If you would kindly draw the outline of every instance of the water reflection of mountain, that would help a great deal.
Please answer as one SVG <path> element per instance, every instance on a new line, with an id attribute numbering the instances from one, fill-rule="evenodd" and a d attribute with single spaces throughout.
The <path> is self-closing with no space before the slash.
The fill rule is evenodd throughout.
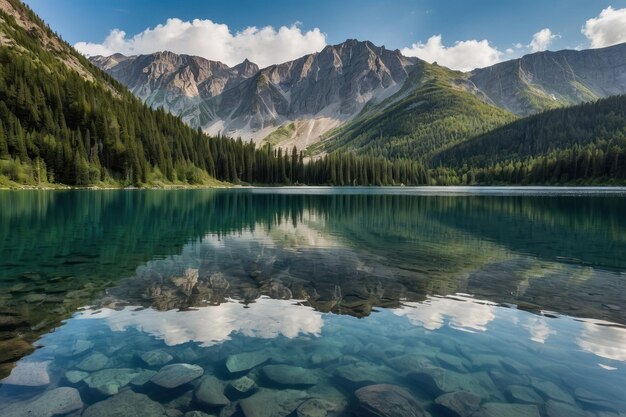
<path id="1" fill-rule="evenodd" d="M 25 192 L 0 194 L 0 246 L 2 274 L 0 281 L 0 352 L 0 363 L 10 363 L 31 349 L 28 343 L 83 305 L 90 304 L 107 287 L 102 305 L 136 304 L 166 310 L 221 303 L 228 297 L 250 302 L 263 295 L 280 299 L 302 299 L 318 310 L 365 317 L 376 307 L 400 308 L 405 301 L 421 301 L 429 294 L 474 293 L 492 301 L 514 303 L 531 310 L 554 310 L 569 314 L 626 323 L 622 308 L 624 295 L 623 279 L 626 227 L 624 200 L 615 198 L 428 196 L 361 194 L 302 195 L 258 194 L 245 190 L 183 190 L 171 191 Z"/>

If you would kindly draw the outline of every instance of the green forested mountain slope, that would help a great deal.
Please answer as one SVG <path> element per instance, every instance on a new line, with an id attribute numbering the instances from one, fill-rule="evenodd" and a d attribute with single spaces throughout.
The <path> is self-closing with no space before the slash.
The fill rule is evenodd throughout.
<path id="1" fill-rule="evenodd" d="M 58 182 L 81 185 L 103 182 L 145 183 L 152 178 L 164 181 L 185 181 L 202 176 L 205 171 L 211 173 L 213 168 L 210 149 L 204 136 L 186 126 L 176 118 L 162 111 L 152 111 L 129 93 L 126 89 L 95 67 L 60 39 L 28 8 L 16 0 L 2 0 L 0 16 L 0 173 L 20 183 L 33 183 Z"/>
<path id="2" fill-rule="evenodd" d="M 32 185 L 59 183 L 74 185 L 135 185 L 177 183 L 208 183 L 212 177 L 233 183 L 280 184 L 304 183 L 311 184 L 346 184 L 367 185 L 416 184 L 424 181 L 425 172 L 423 166 L 407 160 L 390 162 L 377 158 L 348 155 L 331 155 L 307 165 L 296 149 L 286 152 L 268 147 L 257 149 L 254 143 L 220 137 L 210 137 L 185 125 L 180 119 L 161 110 L 152 110 L 142 103 L 120 84 L 90 63 L 56 35 L 26 6 L 17 0 L 0 0 L 0 186 L 21 184 Z"/>
<path id="3" fill-rule="evenodd" d="M 433 158 L 432 165 L 449 167 L 457 170 L 461 177 L 466 174 L 466 181 L 491 182 L 536 183 L 591 182 L 623 182 L 626 178 L 626 94 L 575 106 L 545 112 L 519 120 L 436 154 Z"/>
<path id="4" fill-rule="evenodd" d="M 480 98 L 479 93 L 472 92 L 471 84 L 467 82 L 467 75 L 438 65 L 419 62 L 413 68 L 401 90 L 383 102 L 365 108 L 360 115 L 328 136 L 326 140 L 313 149 L 313 153 L 322 151 L 349 150 L 361 154 L 369 154 L 391 158 L 408 158 L 419 159 L 426 158 L 436 152 L 502 125 L 516 118 L 510 113 L 487 103 Z"/>

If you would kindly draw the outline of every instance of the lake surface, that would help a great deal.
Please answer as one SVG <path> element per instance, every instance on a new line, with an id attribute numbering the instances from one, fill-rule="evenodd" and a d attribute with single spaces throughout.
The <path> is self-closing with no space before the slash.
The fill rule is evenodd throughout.
<path id="1" fill-rule="evenodd" d="M 249 417 L 397 416 L 550 417 L 605 417 L 626 415 L 626 189 L 474 188 L 307 188 L 157 191 L 141 190 L 0 192 L 0 379 L 1 416 L 168 417 L 244 416 Z"/>

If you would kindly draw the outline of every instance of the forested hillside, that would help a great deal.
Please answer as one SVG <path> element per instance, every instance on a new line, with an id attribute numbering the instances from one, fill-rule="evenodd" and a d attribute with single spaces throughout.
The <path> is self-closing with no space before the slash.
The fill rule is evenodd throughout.
<path id="1" fill-rule="evenodd" d="M 513 114 L 482 101 L 478 95 L 472 93 L 465 74 L 433 64 L 420 62 L 414 65 L 408 79 L 400 91 L 382 103 L 368 107 L 352 121 L 341 127 L 315 148 L 312 152 L 344 150 L 390 158 L 426 159 L 435 152 L 468 139 L 516 119 Z"/>
<path id="2" fill-rule="evenodd" d="M 307 183 L 312 184 L 354 184 L 363 185 L 417 183 L 419 164 L 405 161 L 389 162 L 374 158 L 359 158 L 351 155 L 327 157 L 307 166 L 298 151 L 285 152 L 267 147 L 258 150 L 254 144 L 221 137 L 212 138 L 187 126 L 178 118 L 162 110 L 153 110 L 143 104 L 122 86 L 93 65 L 59 38 L 26 6 L 16 0 L 1 1 L 0 18 L 0 184 L 40 185 L 50 183 L 74 185 L 156 185 L 176 183 L 191 184 L 208 184 L 213 178 L 234 183 L 269 184 Z"/>
<path id="3" fill-rule="evenodd" d="M 449 182 L 459 181 L 465 183 L 512 183 L 523 184 L 592 182 L 605 183 L 626 181 L 626 94 L 571 107 L 553 110 L 519 120 L 439 153 L 433 158 L 432 165 L 438 166 L 440 175 L 449 176 Z M 449 171 L 440 167 L 450 167 Z"/>

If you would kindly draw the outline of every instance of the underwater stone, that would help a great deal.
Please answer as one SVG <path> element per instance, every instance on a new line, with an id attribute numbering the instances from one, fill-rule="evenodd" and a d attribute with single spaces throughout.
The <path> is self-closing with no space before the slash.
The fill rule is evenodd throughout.
<path id="1" fill-rule="evenodd" d="M 89 374 L 89 373 L 81 371 L 77 371 L 73 370 L 75 371 L 69 371 L 65 373 L 65 377 L 71 384 L 75 384 L 83 380 L 90 375 Z"/>
<path id="2" fill-rule="evenodd" d="M 262 368 L 261 372 L 265 378 L 276 384 L 286 386 L 314 385 L 318 383 L 319 379 L 313 370 L 304 368 L 287 365 L 267 365 Z"/>
<path id="3" fill-rule="evenodd" d="M 109 362 L 109 358 L 101 353 L 93 353 L 82 360 L 76 367 L 81 370 L 90 372 L 97 371 L 101 369 L 106 367 L 107 363 Z"/>
<path id="4" fill-rule="evenodd" d="M 147 370 L 143 369 L 141 370 L 137 370 L 137 375 L 130 381 L 130 385 L 137 386 L 142 386 L 149 382 L 153 376 L 157 374 L 157 372 L 152 370 Z"/>
<path id="5" fill-rule="evenodd" d="M 617 407 L 608 402 L 606 399 L 598 395 L 583 388 L 577 388 L 575 391 L 575 395 L 578 400 L 583 404 L 590 408 L 597 410 L 617 411 L 619 407 Z"/>
<path id="6" fill-rule="evenodd" d="M 208 414 L 201 411 L 188 411 L 190 412 L 186 412 L 183 417 L 212 417 L 212 416 Z"/>
<path id="7" fill-rule="evenodd" d="M 93 342 L 85 340 L 79 339 L 73 344 L 71 352 L 73 356 L 77 356 L 88 351 L 88 350 L 92 349 L 94 345 Z"/>
<path id="8" fill-rule="evenodd" d="M 105 369 L 93 373 L 84 379 L 84 381 L 90 388 L 95 389 L 103 395 L 113 395 L 118 393 L 119 389 L 129 384 L 129 382 L 139 374 L 132 369 L 122 368 L 118 369 Z"/>
<path id="9" fill-rule="evenodd" d="M 575 403 L 573 397 L 555 384 L 550 381 L 541 380 L 537 378 L 532 378 L 531 383 L 532 387 L 547 399 L 552 399 L 557 401 L 562 402 L 573 404 Z"/>
<path id="10" fill-rule="evenodd" d="M 199 378 L 205 372 L 200 366 L 182 363 L 184 364 L 175 364 L 167 365 L 159 370 L 158 373 L 151 378 L 151 382 L 164 388 L 174 388 Z"/>
<path id="11" fill-rule="evenodd" d="M 241 401 L 240 406 L 245 417 L 286 417 L 292 413 L 308 398 L 308 394 L 302 391 L 286 389 L 284 390 L 270 390 L 264 389 L 259 391 L 255 394 Z"/>
<path id="12" fill-rule="evenodd" d="M 167 417 L 165 409 L 160 403 L 153 401 L 147 396 L 143 394 L 137 394 L 130 390 L 126 390 L 105 400 L 94 404 L 85 410 L 82 417 L 143 417 L 147 416 L 154 417 Z"/>
<path id="13" fill-rule="evenodd" d="M 3 410 L 3 417 L 51 417 L 57 415 L 63 415 L 82 408 L 83 402 L 77 389 L 68 387 L 61 387 L 45 392 L 40 396 L 32 400 L 17 403 Z"/>
<path id="14" fill-rule="evenodd" d="M 230 373 L 237 373 L 250 370 L 251 369 L 266 362 L 270 359 L 270 355 L 264 351 L 256 351 L 252 352 L 247 352 L 236 354 L 229 356 L 226 362 L 226 367 Z"/>
<path id="15" fill-rule="evenodd" d="M 586 417 L 587 415 L 583 410 L 577 407 L 567 404 L 559 402 L 552 400 L 546 402 L 545 410 L 546 410 L 547 417 Z"/>
<path id="16" fill-rule="evenodd" d="M 338 367 L 335 371 L 335 376 L 341 379 L 353 388 L 358 388 L 366 385 L 370 385 L 381 382 L 390 382 L 393 380 L 387 368 L 381 366 L 377 366 L 369 363 L 357 362 L 359 363 L 350 364 Z"/>
<path id="17" fill-rule="evenodd" d="M 229 399 L 224 394 L 224 387 L 222 382 L 213 376 L 207 375 L 201 379 L 200 383 L 196 388 L 194 392 L 196 401 L 201 404 L 209 406 L 224 406 L 230 403 Z"/>
<path id="18" fill-rule="evenodd" d="M 152 366 L 161 366 L 166 364 L 172 360 L 174 357 L 162 350 L 158 349 L 141 354 L 140 357 L 147 365 Z"/>
<path id="19" fill-rule="evenodd" d="M 337 415 L 341 413 L 345 407 L 345 405 L 329 401 L 325 399 L 313 398 L 306 401 L 299 406 L 297 410 L 297 417 L 326 417 L 330 415 Z"/>
<path id="20" fill-rule="evenodd" d="M 485 403 L 476 416 L 477 417 L 541 417 L 538 409 L 536 405 L 524 404 L 493 403 L 492 403 Z"/>
<path id="21" fill-rule="evenodd" d="M 361 388 L 355 392 L 357 398 L 362 409 L 377 417 L 427 417 L 428 413 L 423 408 L 411 394 L 403 388 L 395 385 L 382 384 L 368 386 Z"/>
<path id="22" fill-rule="evenodd" d="M 255 388 L 256 384 L 254 380 L 246 376 L 234 380 L 230 383 L 230 387 L 236 391 L 243 394 L 248 392 Z"/>
<path id="23" fill-rule="evenodd" d="M 50 379 L 48 371 L 50 361 L 36 362 L 25 362 L 23 361 L 18 363 L 16 367 L 12 370 L 10 375 L 1 382 L 4 384 L 11 385 L 35 387 L 48 385 L 50 383 Z"/>
<path id="24" fill-rule="evenodd" d="M 543 403 L 543 399 L 537 393 L 533 388 L 524 386 L 516 385 L 510 385 L 506 391 L 506 395 L 509 400 L 515 402 L 519 403 L 534 404 L 539 404 Z"/>
<path id="25" fill-rule="evenodd" d="M 436 398 L 435 403 L 442 408 L 444 408 L 450 415 L 457 417 L 469 417 L 480 408 L 481 398 L 478 396 L 472 393 L 464 391 L 459 391 L 451 393 L 444 394 Z"/>

